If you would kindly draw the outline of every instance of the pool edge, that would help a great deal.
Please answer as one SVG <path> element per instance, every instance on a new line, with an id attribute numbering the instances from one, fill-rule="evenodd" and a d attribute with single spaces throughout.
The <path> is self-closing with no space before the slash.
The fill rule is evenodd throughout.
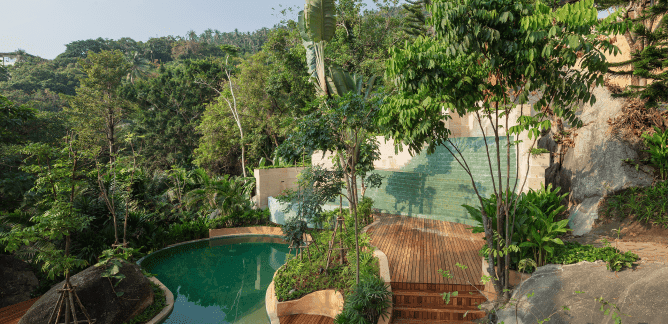
<path id="1" fill-rule="evenodd" d="M 224 229 L 225 230 L 235 230 L 233 231 L 227 231 L 228 233 L 219 229 L 214 230 L 210 229 L 208 238 L 197 239 L 173 244 L 151 253 L 139 259 L 136 263 L 141 269 L 141 264 L 149 255 L 181 245 L 219 238 L 226 237 L 253 236 L 284 236 L 281 227 L 260 226 L 255 227 L 247 227 Z M 165 294 L 167 306 L 157 315 L 145 324 L 160 324 L 170 315 L 173 310 L 174 304 L 174 297 L 170 290 L 165 286 L 155 277 L 149 277 L 148 279 L 157 284 L 158 284 Z M 266 313 L 270 318 L 271 324 L 278 324 L 278 317 L 274 323 L 269 312 Z M 273 278 L 267 291 L 271 288 L 273 292 Z M 311 240 L 310 234 L 306 234 L 308 240 Z M 275 276 L 278 270 L 273 273 L 275 278 Z M 266 295 L 265 297 L 265 304 L 266 302 Z"/>
<path id="2" fill-rule="evenodd" d="M 174 297 L 170 290 L 165 286 L 155 277 L 147 278 L 159 286 L 161 290 L 165 293 L 166 305 L 161 312 L 157 314 L 154 318 L 144 324 L 159 324 L 163 323 L 166 318 L 172 313 L 174 305 Z"/>

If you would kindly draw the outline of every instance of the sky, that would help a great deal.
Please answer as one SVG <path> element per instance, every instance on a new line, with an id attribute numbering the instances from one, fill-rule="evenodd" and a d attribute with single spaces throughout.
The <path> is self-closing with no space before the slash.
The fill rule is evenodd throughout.
<path id="1" fill-rule="evenodd" d="M 209 28 L 223 32 L 233 32 L 236 27 L 241 32 L 250 32 L 265 27 L 270 28 L 284 19 L 297 20 L 297 13 L 304 8 L 304 0 L 151 0 L 0 0 L 0 53 L 12 52 L 20 48 L 31 54 L 47 59 L 53 59 L 59 54 L 65 51 L 65 45 L 74 41 L 99 38 L 118 39 L 126 37 L 145 42 L 150 38 L 172 35 L 184 37 L 192 29 L 199 35 Z M 361 10 L 369 10 L 378 8 L 371 0 L 362 0 L 367 6 Z M 295 9 L 292 13 L 286 11 L 287 16 L 280 15 L 280 11 L 289 7 Z"/>

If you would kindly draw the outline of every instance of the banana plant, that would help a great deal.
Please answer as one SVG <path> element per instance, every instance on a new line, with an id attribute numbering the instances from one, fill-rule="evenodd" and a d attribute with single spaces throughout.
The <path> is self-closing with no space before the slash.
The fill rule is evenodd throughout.
<path id="1" fill-rule="evenodd" d="M 351 74 L 343 70 L 337 66 L 328 68 L 329 75 L 326 75 L 324 63 L 324 50 L 325 42 L 329 41 L 333 38 L 336 28 L 336 20 L 335 13 L 336 9 L 334 0 L 306 0 L 305 9 L 299 12 L 298 22 L 298 26 L 302 39 L 302 43 L 306 50 L 306 57 L 309 73 L 313 79 L 315 79 L 314 85 L 319 96 L 330 96 L 335 94 L 340 96 L 351 91 L 361 95 L 364 82 L 364 77 L 357 74 Z M 376 76 L 371 76 L 366 83 L 366 90 L 364 98 L 368 98 L 369 93 L 373 90 Z"/>
<path id="2" fill-rule="evenodd" d="M 304 46 L 306 49 L 309 72 L 316 79 L 320 89 L 327 89 L 324 64 L 324 43 L 329 41 L 333 38 L 336 27 L 336 19 L 335 15 L 336 9 L 334 0 L 306 0 L 305 9 L 299 12 L 298 25 Z M 329 94 L 325 91 L 325 95 Z"/>

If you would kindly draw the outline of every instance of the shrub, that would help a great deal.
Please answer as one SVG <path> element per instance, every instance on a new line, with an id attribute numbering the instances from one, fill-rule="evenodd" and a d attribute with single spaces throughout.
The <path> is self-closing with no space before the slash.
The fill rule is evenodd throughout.
<path id="1" fill-rule="evenodd" d="M 547 260 L 549 254 L 553 254 L 555 247 L 563 243 L 556 236 L 567 231 L 567 220 L 555 222 L 553 218 L 565 208 L 559 203 L 567 194 L 556 196 L 561 187 L 557 187 L 553 192 L 549 184 L 547 189 L 543 188 L 536 192 L 530 189 L 527 194 L 523 193 L 519 196 L 513 193 L 509 194 L 509 211 L 512 219 L 513 209 L 515 213 L 515 219 L 513 233 L 510 245 L 515 245 L 519 247 L 519 252 L 510 252 L 510 263 L 515 269 L 520 260 L 527 258 L 532 258 L 541 265 Z M 496 229 L 497 223 L 496 207 L 497 201 L 496 194 L 492 194 L 490 199 L 483 198 L 485 211 L 491 222 L 492 229 Z M 466 208 L 473 219 L 481 224 L 472 228 L 472 233 L 484 233 L 481 210 L 467 205 L 461 205 Z M 481 254 L 488 249 L 486 245 L 481 250 Z M 501 198 L 505 203 L 505 193 Z M 515 210 L 515 200 L 519 200 Z M 494 237 L 494 246 L 497 241 Z"/>
<path id="2" fill-rule="evenodd" d="M 553 254 L 548 256 L 545 263 L 548 264 L 572 264 L 584 261 L 593 262 L 601 260 L 606 262 L 608 270 L 615 271 L 619 271 L 625 266 L 630 268 L 638 259 L 639 256 L 630 251 L 622 254 L 619 250 L 613 247 L 609 246 L 601 248 L 597 248 L 589 244 L 583 245 L 577 242 L 565 242 L 564 244 L 556 247 Z M 479 250 L 479 255 L 487 258 L 486 246 Z M 518 270 L 517 263 L 512 263 L 508 266 L 513 270 Z M 525 271 L 532 274 L 536 267 L 531 267 Z"/>
<path id="3" fill-rule="evenodd" d="M 346 296 L 343 311 L 336 317 L 335 322 L 340 324 L 347 323 L 356 323 L 373 324 L 377 323 L 380 317 L 387 318 L 389 314 L 387 308 L 391 306 L 391 299 L 392 293 L 387 290 L 387 286 L 382 278 L 365 272 L 365 276 L 360 279 L 360 284 L 356 286 L 352 294 Z"/>
<path id="4" fill-rule="evenodd" d="M 188 241 L 204 238 L 208 236 L 208 227 L 205 220 L 200 218 L 201 219 L 197 219 L 189 221 L 181 219 L 181 223 L 174 223 L 170 225 L 166 237 L 166 241 L 165 245 L 169 245 L 178 243 Z"/>
<path id="5" fill-rule="evenodd" d="M 325 272 L 327 247 L 333 231 L 326 230 L 322 232 L 312 232 L 311 234 L 317 245 L 313 245 L 310 249 L 311 256 L 310 260 L 305 254 L 302 261 L 297 257 L 289 257 L 284 266 L 278 270 L 274 279 L 276 295 L 279 301 L 283 301 L 297 299 L 315 291 L 327 289 L 335 289 L 341 291 L 345 297 L 352 292 L 355 282 L 355 255 L 354 231 L 347 231 L 342 234 L 346 250 L 345 262 L 343 266 L 336 262 L 330 263 L 330 268 Z M 369 243 L 370 239 L 367 234 L 360 234 L 360 276 L 379 273 L 379 266 L 377 259 L 373 257 L 373 250 Z M 332 256 L 338 255 L 338 251 L 333 251 Z"/>
<path id="6" fill-rule="evenodd" d="M 285 237 L 284 237 L 286 241 L 290 242 L 292 246 L 296 248 L 301 246 L 304 244 L 303 239 L 304 234 L 308 230 L 307 224 L 304 220 L 294 217 L 286 222 L 282 227 L 283 232 Z"/>
<path id="7" fill-rule="evenodd" d="M 164 293 L 156 283 L 150 282 L 151 287 L 154 293 L 154 302 L 146 308 L 143 312 L 132 319 L 126 324 L 142 324 L 147 322 L 152 319 L 158 314 L 166 307 L 166 298 Z"/>

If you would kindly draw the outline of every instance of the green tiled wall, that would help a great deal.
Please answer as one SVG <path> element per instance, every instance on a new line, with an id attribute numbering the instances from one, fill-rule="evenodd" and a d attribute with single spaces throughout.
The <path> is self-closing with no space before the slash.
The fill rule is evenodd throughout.
<path id="1" fill-rule="evenodd" d="M 458 162 L 445 147 L 438 147 L 433 154 L 428 155 L 424 152 L 414 157 L 408 164 L 397 171 L 383 170 L 373 171 L 385 177 L 379 189 L 368 189 L 366 195 L 374 200 L 374 207 L 386 213 L 397 214 L 455 222 L 471 225 L 475 224 L 462 204 L 466 204 L 479 209 L 480 204 L 468 174 L 459 163 L 469 166 L 478 191 L 483 198 L 489 198 L 494 191 L 487 154 L 483 137 L 452 138 L 451 140 L 464 156 L 466 164 L 462 160 L 460 154 L 448 143 L 447 145 L 459 160 Z M 493 137 L 487 137 L 487 141 L 494 178 L 498 189 L 498 171 L 496 161 L 496 145 Z M 500 137 L 501 152 L 500 156 L 503 187 L 506 188 L 507 168 L 506 137 Z M 511 159 L 510 164 L 511 188 L 513 187 L 516 174 L 516 148 L 511 146 L 510 153 Z"/>

